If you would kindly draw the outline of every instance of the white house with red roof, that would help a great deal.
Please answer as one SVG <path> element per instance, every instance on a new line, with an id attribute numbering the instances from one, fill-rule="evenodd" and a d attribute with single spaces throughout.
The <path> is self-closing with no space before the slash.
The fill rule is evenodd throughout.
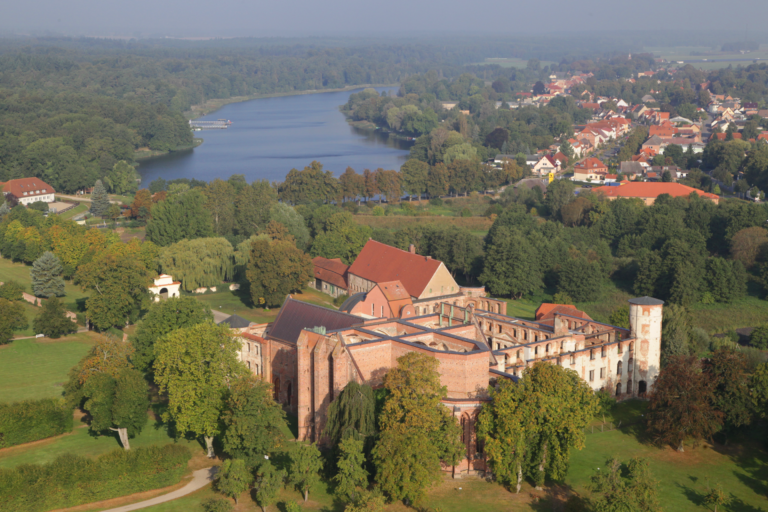
<path id="1" fill-rule="evenodd" d="M 55 201 L 54 197 L 55 191 L 51 186 L 38 178 L 23 178 L 19 179 L 13 179 L 4 183 L 0 181 L 0 188 L 6 196 L 13 195 L 21 205 L 27 205 L 36 202 L 40 202 L 51 203 Z"/>

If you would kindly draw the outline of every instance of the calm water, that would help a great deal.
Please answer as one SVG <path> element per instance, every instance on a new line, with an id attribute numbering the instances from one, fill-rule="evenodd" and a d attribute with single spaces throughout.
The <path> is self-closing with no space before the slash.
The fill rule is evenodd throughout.
<path id="1" fill-rule="evenodd" d="M 144 187 L 159 176 L 167 180 L 179 178 L 193 178 L 209 181 L 218 177 L 225 179 L 234 174 L 243 174 L 249 183 L 257 179 L 282 181 L 291 168 L 301 169 L 315 159 L 338 177 L 350 166 L 361 174 L 365 168 L 398 169 L 405 160 L 412 143 L 377 132 L 364 132 L 349 125 L 338 107 L 346 102 L 353 91 L 348 91 L 259 99 L 228 105 L 200 120 L 228 119 L 233 123 L 228 129 L 196 131 L 194 136 L 204 138 L 204 143 L 195 149 L 146 161 L 138 167 Z M 396 88 L 378 88 L 379 91 L 396 91 Z"/>

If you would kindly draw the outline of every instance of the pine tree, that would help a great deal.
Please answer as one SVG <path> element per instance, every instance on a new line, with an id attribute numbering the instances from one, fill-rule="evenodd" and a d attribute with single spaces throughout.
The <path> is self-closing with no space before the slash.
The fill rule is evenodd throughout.
<path id="1" fill-rule="evenodd" d="M 58 338 L 64 335 L 77 331 L 77 326 L 66 315 L 66 309 L 63 303 L 57 297 L 53 297 L 44 302 L 43 306 L 33 324 L 36 333 L 41 333 L 51 338 Z"/>
<path id="2" fill-rule="evenodd" d="M 93 215 L 103 217 L 107 215 L 110 204 L 107 192 L 101 180 L 97 180 L 94 187 L 91 197 L 91 204 L 90 211 Z"/>
<path id="3" fill-rule="evenodd" d="M 32 281 L 32 289 L 34 294 L 39 297 L 43 297 L 47 298 L 55 296 L 59 297 L 65 295 L 64 286 L 64 282 L 62 277 L 63 267 L 59 259 L 52 252 L 47 251 L 34 262 L 30 273 Z"/>

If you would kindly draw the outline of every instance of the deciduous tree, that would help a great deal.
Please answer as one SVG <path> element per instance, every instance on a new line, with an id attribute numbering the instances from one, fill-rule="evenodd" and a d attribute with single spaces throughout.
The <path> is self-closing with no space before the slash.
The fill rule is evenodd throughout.
<path id="1" fill-rule="evenodd" d="M 33 322 L 33 326 L 36 333 L 41 333 L 51 338 L 57 339 L 63 335 L 69 334 L 77 331 L 77 326 L 71 319 L 66 316 L 67 311 L 63 303 L 57 297 L 53 297 L 44 302 L 43 306 Z"/>
<path id="2" fill-rule="evenodd" d="M 186 238 L 191 239 L 210 236 L 214 233 L 211 214 L 205 206 L 207 200 L 204 194 L 198 189 L 193 189 L 185 192 L 173 195 L 155 205 L 152 209 L 152 217 L 146 226 L 146 235 L 149 240 L 160 246 L 167 246 Z"/>
<path id="3" fill-rule="evenodd" d="M 336 489 L 336 493 L 343 497 L 347 502 L 355 502 L 358 494 L 358 488 L 365 489 L 368 483 L 368 473 L 364 467 L 365 462 L 364 447 L 364 441 L 349 437 L 339 443 L 339 451 L 340 453 L 337 464 L 338 471 L 334 479 L 337 485 Z"/>
<path id="4" fill-rule="evenodd" d="M 646 416 L 648 432 L 657 442 L 674 445 L 680 452 L 684 451 L 684 444 L 687 439 L 699 440 L 710 437 L 722 427 L 724 414 L 716 408 L 715 388 L 718 383 L 703 371 L 700 360 L 692 356 L 673 356 L 657 377 L 651 397 Z"/>
<path id="5" fill-rule="evenodd" d="M 6 300 L 0 297 L 0 345 L 10 342 L 13 338 L 13 331 L 26 328 L 28 324 L 23 306 L 19 302 Z"/>
<path id="6" fill-rule="evenodd" d="M 255 240 L 252 244 L 252 250 L 246 272 L 246 276 L 250 286 L 250 293 L 254 304 L 268 307 L 279 306 L 290 292 L 303 289 L 312 277 L 312 264 L 311 259 L 294 245 L 288 242 L 280 241 Z"/>
<path id="7" fill-rule="evenodd" d="M 175 297 L 156 302 L 152 302 L 146 314 L 138 324 L 136 330 L 129 338 L 134 350 L 131 356 L 131 361 L 136 368 L 144 372 L 151 371 L 155 356 L 155 342 L 167 334 L 181 328 L 189 327 L 214 320 L 210 310 L 206 304 L 191 297 Z"/>
<path id="8" fill-rule="evenodd" d="M 705 362 L 704 369 L 705 374 L 715 382 L 714 397 L 714 405 L 723 415 L 723 430 L 726 435 L 731 433 L 736 429 L 751 423 L 753 410 L 749 387 L 749 378 L 747 360 L 743 353 L 730 347 L 722 347 L 714 351 L 709 359 Z"/>
<path id="9" fill-rule="evenodd" d="M 181 282 L 181 287 L 186 291 L 192 291 L 198 288 L 220 285 L 222 281 L 232 280 L 234 276 L 234 249 L 231 244 L 226 238 L 218 237 L 214 238 L 200 238 L 192 240 L 184 239 L 169 246 L 161 252 L 159 263 L 164 273 L 171 275 L 177 280 Z"/>
<path id="10" fill-rule="evenodd" d="M 315 444 L 300 444 L 298 447 L 290 452 L 290 464 L 289 481 L 303 494 L 305 503 L 308 500 L 310 488 L 320 481 L 319 472 L 322 468 L 322 460 L 321 455 Z"/>
<path id="11" fill-rule="evenodd" d="M 255 493 L 255 500 L 262 510 L 262 512 L 266 512 L 267 508 L 276 502 L 278 492 L 283 485 L 286 476 L 285 471 L 276 469 L 269 460 L 264 460 L 257 469 L 254 487 Z"/>
<path id="12" fill-rule="evenodd" d="M 492 294 L 499 296 L 511 296 L 518 299 L 525 294 L 539 290 L 543 287 L 542 274 L 539 263 L 539 258 L 535 249 L 526 238 L 517 231 L 506 227 L 501 227 L 494 234 L 487 247 L 483 271 L 479 278 L 480 282 L 488 287 Z"/>
<path id="13" fill-rule="evenodd" d="M 426 487 L 438 481 L 440 477 L 440 461 L 449 466 L 456 464 L 463 453 L 459 425 L 449 410 L 442 406 L 441 401 L 446 396 L 446 388 L 440 384 L 437 359 L 417 352 L 411 352 L 398 358 L 398 366 L 386 373 L 384 385 L 389 392 L 379 420 L 381 433 L 373 452 L 377 473 L 377 479 L 382 490 L 394 499 L 417 502 L 423 497 Z"/>
<path id="14" fill-rule="evenodd" d="M 219 178 L 217 178 L 206 185 L 204 192 L 206 199 L 205 208 L 210 212 L 212 219 L 214 233 L 221 236 L 231 233 L 234 226 L 234 216 L 235 210 L 234 201 L 235 195 L 234 190 L 230 183 Z"/>
<path id="15" fill-rule="evenodd" d="M 209 458 L 213 457 L 213 438 L 220 433 L 220 419 L 227 387 L 236 379 L 248 373 L 247 369 L 238 359 L 239 342 L 234 339 L 226 327 L 207 322 L 189 327 L 178 329 L 157 340 L 155 347 L 156 358 L 154 364 L 155 380 L 162 393 L 168 394 L 168 410 L 163 416 L 167 419 L 174 419 L 178 432 L 192 432 L 205 439 Z"/>
<path id="16" fill-rule="evenodd" d="M 591 509 L 597 512 L 616 512 L 621 511 L 644 512 L 660 512 L 662 509 L 660 505 L 657 492 L 658 482 L 652 477 L 648 463 L 645 459 L 634 458 L 629 461 L 625 470 L 622 463 L 616 459 L 611 459 L 607 461 L 604 468 L 600 468 L 592 478 L 589 487 L 592 493 L 590 501 Z"/>
<path id="17" fill-rule="evenodd" d="M 265 455 L 281 448 L 284 441 L 282 430 L 285 426 L 285 414 L 281 407 L 272 398 L 271 386 L 255 376 L 247 375 L 233 382 L 226 397 L 222 417 L 224 427 L 223 448 L 228 455 L 245 460 L 250 465 L 256 465 Z"/>
<path id="18" fill-rule="evenodd" d="M 253 481 L 253 477 L 247 469 L 245 462 L 241 459 L 225 459 L 216 477 L 215 484 L 217 489 L 224 495 L 234 499 L 236 504 L 238 503 L 238 497 L 249 488 Z"/>
<path id="19" fill-rule="evenodd" d="M 266 226 L 270 219 L 270 210 L 273 205 L 277 203 L 277 192 L 267 180 L 257 180 L 250 185 L 243 188 L 237 195 L 235 199 L 235 228 L 238 234 L 248 237 L 256 234 Z"/>

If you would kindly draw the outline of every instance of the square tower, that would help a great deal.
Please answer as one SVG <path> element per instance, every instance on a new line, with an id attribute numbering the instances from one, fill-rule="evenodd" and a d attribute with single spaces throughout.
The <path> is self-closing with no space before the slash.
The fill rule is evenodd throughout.
<path id="1" fill-rule="evenodd" d="M 663 301 L 648 296 L 629 300 L 629 316 L 631 335 L 635 340 L 631 352 L 631 356 L 634 360 L 631 366 L 632 388 L 635 392 L 635 396 L 646 397 L 651 391 L 660 370 L 661 333 L 662 327 Z"/>

